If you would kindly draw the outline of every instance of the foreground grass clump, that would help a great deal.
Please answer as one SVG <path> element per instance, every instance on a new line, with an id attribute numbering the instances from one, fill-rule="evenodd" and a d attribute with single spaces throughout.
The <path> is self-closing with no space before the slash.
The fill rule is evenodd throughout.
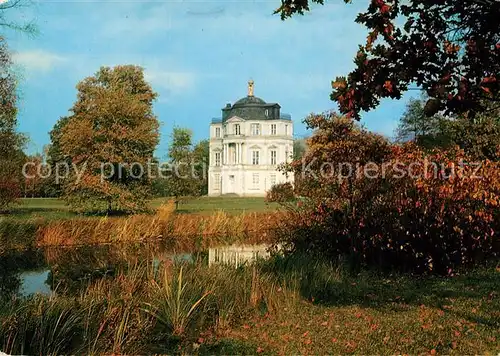
<path id="1" fill-rule="evenodd" d="M 61 291 L 49 297 L 36 296 L 26 299 L 5 300 L 0 308 L 0 350 L 12 354 L 59 354 L 63 353 L 114 354 L 139 354 L 155 352 L 170 352 L 178 347 L 192 347 L 192 340 L 197 340 L 201 331 L 208 331 L 217 334 L 229 326 L 229 321 L 252 313 L 258 302 L 263 300 L 260 277 L 250 270 L 219 266 L 204 268 L 194 265 L 183 265 L 161 264 L 158 268 L 151 264 L 131 266 L 116 275 L 113 279 L 105 278 L 95 281 L 78 293 L 76 298 Z M 229 290 L 229 283 L 239 283 Z"/>
<path id="2" fill-rule="evenodd" d="M 396 353 L 495 354 L 500 350 L 500 297 L 500 273 L 495 266 L 482 268 L 451 278 L 433 276 L 416 278 L 398 274 L 380 274 L 369 271 L 353 274 L 338 263 L 327 262 L 307 256 L 274 257 L 270 260 L 239 268 L 221 265 L 179 264 L 170 262 L 129 265 L 113 277 L 96 280 L 71 294 L 60 291 L 50 297 L 35 296 L 28 299 L 5 300 L 0 308 L 0 347 L 2 351 L 13 354 L 59 354 L 63 353 L 110 354 L 183 353 L 194 354 L 253 354 L 257 353 L 280 354 L 392 354 Z"/>
<path id="3" fill-rule="evenodd" d="M 0 217 L 0 257 L 8 250 L 21 250 L 35 245 L 37 232 L 40 227 L 44 223 L 33 219 L 22 221 L 18 221 L 11 219 Z"/>

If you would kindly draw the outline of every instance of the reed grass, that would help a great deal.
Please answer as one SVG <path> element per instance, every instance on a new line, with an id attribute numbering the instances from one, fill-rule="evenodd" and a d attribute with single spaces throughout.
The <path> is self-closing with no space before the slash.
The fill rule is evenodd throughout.
<path id="1" fill-rule="evenodd" d="M 206 248 L 223 243 L 243 242 L 248 243 L 258 243 L 270 241 L 271 234 L 269 233 L 282 216 L 280 212 L 264 213 L 244 213 L 237 215 L 231 215 L 219 210 L 211 215 L 181 214 L 175 214 L 175 206 L 172 201 L 159 207 L 156 213 L 152 215 L 143 214 L 126 217 L 109 217 L 52 221 L 40 227 L 38 231 L 36 240 L 39 247 L 58 246 L 70 246 L 122 242 L 137 242 L 161 239 L 170 241 L 175 247 L 187 249 Z"/>
<path id="2" fill-rule="evenodd" d="M 256 353 L 258 349 L 286 354 L 300 354 L 352 353 L 353 342 L 357 343 L 359 353 L 396 353 L 401 347 L 413 354 L 421 354 L 436 346 L 442 353 L 483 354 L 499 349 L 495 334 L 500 329 L 498 290 L 498 271 L 494 268 L 475 272 L 452 279 L 437 278 L 419 279 L 398 275 L 378 275 L 369 271 L 353 274 L 343 267 L 343 262 L 333 263 L 308 256 L 275 256 L 269 260 L 241 267 L 218 265 L 206 266 L 186 263 L 134 263 L 124 267 L 112 278 L 93 281 L 76 296 L 58 293 L 49 297 L 36 296 L 0 302 L 0 350 L 13 354 L 51 355 L 56 354 L 193 354 L 205 352 L 212 354 L 238 352 L 224 340 L 246 340 L 247 346 L 237 349 L 246 354 Z"/>
<path id="3" fill-rule="evenodd" d="M 172 278 L 171 273 L 166 269 L 163 270 L 161 284 L 153 279 L 152 285 L 155 295 L 153 303 L 145 303 L 145 311 L 153 316 L 175 336 L 183 335 L 186 329 L 192 321 L 195 313 L 203 301 L 211 292 L 209 291 L 203 291 L 202 286 L 194 284 L 188 284 L 183 278 L 183 268 L 181 267 L 176 278 Z"/>
<path id="4" fill-rule="evenodd" d="M 179 264 L 163 263 L 159 265 L 142 263 L 129 266 L 118 273 L 114 279 L 101 279 L 90 283 L 76 298 L 61 292 L 48 297 L 39 296 L 11 300 L 0 306 L 0 351 L 17 354 L 53 354 L 74 353 L 97 354 L 142 354 L 152 352 L 163 352 L 172 338 L 189 349 L 191 343 L 184 342 L 201 330 L 211 330 L 218 335 L 225 335 L 233 325 L 249 315 L 257 313 L 263 305 L 278 305 L 276 291 L 279 287 L 269 274 L 261 275 L 257 268 L 237 268 L 226 266 L 207 267 L 191 264 Z"/>

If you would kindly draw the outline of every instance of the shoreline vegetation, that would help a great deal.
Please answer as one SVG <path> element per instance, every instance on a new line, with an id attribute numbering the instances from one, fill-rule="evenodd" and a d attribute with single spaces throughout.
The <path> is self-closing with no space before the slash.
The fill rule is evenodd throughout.
<path id="1" fill-rule="evenodd" d="M 203 202 L 211 208 L 188 212 L 185 206 L 176 211 L 174 202 L 158 205 L 155 213 L 124 216 L 55 218 L 51 215 L 34 217 L 0 218 L 0 269 L 4 270 L 0 303 L 0 350 L 9 354 L 263 354 L 497 354 L 500 350 L 500 295 L 500 271 L 497 260 L 479 264 L 472 268 L 457 269 L 453 276 L 421 275 L 366 267 L 354 270 L 346 255 L 336 260 L 303 253 L 281 254 L 274 251 L 269 259 L 241 265 L 209 264 L 207 250 L 211 247 L 234 244 L 273 243 L 274 231 L 287 212 L 265 205 L 264 201 L 230 198 L 227 204 L 236 209 L 224 209 L 223 200 L 208 199 Z M 26 296 L 8 293 L 8 285 L 19 288 L 22 270 L 45 270 L 51 293 L 47 295 L 34 294 Z"/>
<path id="2" fill-rule="evenodd" d="M 75 289 L 65 289 L 64 280 L 70 278 L 75 265 L 66 255 L 54 256 L 59 278 L 55 293 L 48 296 L 36 295 L 6 299 L 0 309 L 0 349 L 9 354 L 151 354 L 159 353 L 178 354 L 374 354 L 496 354 L 500 347 L 497 331 L 500 326 L 498 288 L 500 284 L 499 272 L 493 267 L 476 268 L 451 278 L 435 276 L 416 278 L 403 274 L 380 274 L 366 270 L 356 273 L 349 272 L 341 262 L 335 263 L 298 255 L 286 257 L 280 255 L 238 268 L 225 265 L 205 265 L 194 262 L 164 261 L 157 265 L 148 260 L 123 265 L 115 274 L 80 283 Z"/>
<path id="3" fill-rule="evenodd" d="M 62 219 L 41 216 L 24 219 L 5 217 L 0 217 L 0 236 L 1 246 L 0 250 L 48 247 L 63 247 L 115 243 L 142 242 L 158 240 L 164 240 L 171 243 L 172 247 L 190 250 L 198 248 L 208 248 L 216 245 L 237 243 L 254 244 L 270 242 L 270 233 L 284 213 L 274 209 L 264 210 L 263 198 L 259 211 L 227 212 L 223 209 L 212 211 L 210 215 L 205 211 L 190 213 L 176 212 L 174 201 L 168 201 L 158 206 L 153 213 L 118 216 L 78 216 Z"/>

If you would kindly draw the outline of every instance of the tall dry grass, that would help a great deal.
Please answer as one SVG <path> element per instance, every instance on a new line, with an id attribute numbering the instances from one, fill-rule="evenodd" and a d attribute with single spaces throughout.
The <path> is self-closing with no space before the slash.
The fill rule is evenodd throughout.
<path id="1" fill-rule="evenodd" d="M 253 314 L 260 313 L 263 308 L 271 312 L 277 312 L 296 300 L 297 292 L 290 290 L 271 273 L 265 272 L 259 267 L 237 268 L 222 265 L 208 266 L 192 264 L 151 264 L 139 263 L 121 271 L 112 279 L 101 279 L 93 282 L 76 295 L 57 293 L 47 297 L 41 296 L 25 299 L 14 299 L 0 305 L 0 350 L 14 354 L 38 354 L 42 355 L 63 354 L 142 354 L 179 352 L 181 344 L 190 353 L 189 347 L 202 331 L 209 331 L 217 335 L 226 335 L 231 328 L 243 322 Z M 173 342 L 172 349 L 165 348 L 169 342 Z"/>
<path id="2" fill-rule="evenodd" d="M 284 213 L 277 212 L 269 213 L 243 213 L 239 215 L 231 215 L 219 210 L 211 215 L 183 214 L 176 214 L 174 201 L 163 205 L 152 215 L 143 214 L 124 217 L 110 217 L 64 220 L 50 222 L 40 227 L 37 233 L 37 246 L 68 246 L 98 244 L 118 242 L 137 242 L 155 239 L 168 239 L 178 248 L 207 248 L 222 243 L 231 243 L 238 242 L 255 243 L 268 242 L 270 238 L 270 233 Z"/>

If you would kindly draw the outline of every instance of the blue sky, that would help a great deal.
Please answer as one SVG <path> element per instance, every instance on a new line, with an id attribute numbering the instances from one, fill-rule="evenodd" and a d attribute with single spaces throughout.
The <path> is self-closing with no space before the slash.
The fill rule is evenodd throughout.
<path id="1" fill-rule="evenodd" d="M 314 7 L 309 14 L 282 22 L 273 12 L 280 0 L 248 1 L 40 1 L 27 8 L 11 11 L 10 17 L 19 20 L 34 20 L 40 32 L 34 37 L 8 31 L 6 35 L 21 75 L 20 94 L 19 130 L 29 134 L 31 141 L 28 152 L 40 151 L 49 141 L 48 133 L 59 117 L 67 114 L 75 99 L 77 82 L 95 73 L 101 65 L 134 64 L 143 66 L 148 80 L 160 95 L 155 105 L 155 112 L 162 124 L 161 129 L 162 138 L 156 154 L 161 157 L 165 154 L 173 125 L 192 128 L 195 140 L 206 139 L 211 118 L 220 116 L 220 109 L 228 102 L 233 102 L 246 95 L 247 82 L 251 77 L 255 82 L 255 95 L 267 101 L 280 103 L 283 112 L 291 114 L 298 137 L 308 134 L 301 121 L 307 114 L 337 108 L 329 99 L 331 80 L 353 68 L 352 60 L 359 44 L 366 39 L 366 30 L 353 21 L 357 13 L 366 7 L 366 0 L 355 1 L 351 6 L 337 1 Z M 387 100 L 375 111 L 364 114 L 362 122 L 371 130 L 391 136 L 404 107 L 405 102 L 413 92 L 398 101 Z"/>

